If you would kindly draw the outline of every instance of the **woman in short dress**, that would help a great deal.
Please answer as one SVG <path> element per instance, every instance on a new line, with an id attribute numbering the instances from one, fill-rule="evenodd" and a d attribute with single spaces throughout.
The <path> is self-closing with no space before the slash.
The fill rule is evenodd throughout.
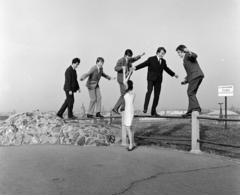
<path id="1" fill-rule="evenodd" d="M 124 97 L 125 103 L 124 122 L 124 125 L 126 129 L 128 135 L 129 141 L 129 146 L 127 149 L 128 151 L 132 151 L 135 147 L 134 140 L 134 134 L 131 128 L 134 115 L 134 105 L 133 107 L 135 96 L 136 96 L 133 90 L 133 82 L 130 80 L 129 80 L 132 73 L 132 69 L 126 78 L 125 69 L 125 67 L 123 67 L 123 81 L 125 88 L 125 93 Z"/>

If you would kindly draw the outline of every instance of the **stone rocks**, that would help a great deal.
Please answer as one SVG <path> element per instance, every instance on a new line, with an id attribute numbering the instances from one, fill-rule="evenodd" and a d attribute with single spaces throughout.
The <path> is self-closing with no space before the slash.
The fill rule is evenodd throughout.
<path id="1" fill-rule="evenodd" d="M 107 125 L 105 124 L 95 124 L 89 123 L 92 121 L 81 121 L 69 123 L 65 123 L 54 116 L 49 114 L 42 114 L 38 112 L 25 112 L 12 115 L 6 120 L 2 123 L 0 123 L 0 146 L 11 145 L 43 144 L 69 144 L 81 146 L 109 146 L 114 139 L 109 139 L 112 137 L 118 139 L 121 131 L 121 127 Z"/>

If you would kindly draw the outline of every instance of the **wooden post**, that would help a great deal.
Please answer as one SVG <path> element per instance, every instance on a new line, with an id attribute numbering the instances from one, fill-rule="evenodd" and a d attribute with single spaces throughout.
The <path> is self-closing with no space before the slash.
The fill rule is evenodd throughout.
<path id="1" fill-rule="evenodd" d="M 112 117 L 113 116 L 112 109 L 111 107 L 110 109 L 110 117 Z M 110 118 L 110 125 L 112 125 L 112 118 Z"/>
<path id="2" fill-rule="evenodd" d="M 127 146 L 127 134 L 124 124 L 124 112 L 125 111 L 121 112 L 122 118 L 122 144 L 123 146 Z"/>
<path id="3" fill-rule="evenodd" d="M 193 111 L 192 114 L 192 130 L 191 134 L 192 132 L 191 147 L 191 151 L 189 152 L 194 153 L 201 153 L 200 147 L 200 143 L 196 140 L 198 140 L 200 136 L 199 125 L 199 119 L 197 117 L 199 116 L 199 112 L 195 111 Z"/>
<path id="4" fill-rule="evenodd" d="M 225 96 L 225 117 L 227 120 L 227 96 Z M 225 121 L 225 130 L 227 130 L 227 121 Z"/>

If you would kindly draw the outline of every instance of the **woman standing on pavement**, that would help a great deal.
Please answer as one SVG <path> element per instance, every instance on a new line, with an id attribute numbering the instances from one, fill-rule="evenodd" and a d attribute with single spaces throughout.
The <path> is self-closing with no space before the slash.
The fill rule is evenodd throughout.
<path id="1" fill-rule="evenodd" d="M 126 93 L 124 96 L 125 104 L 124 121 L 124 125 L 128 135 L 129 141 L 129 146 L 126 150 L 131 151 L 136 148 L 135 147 L 134 138 L 134 134 L 132 130 L 132 123 L 134 115 L 134 108 L 133 103 L 134 105 L 135 96 L 136 96 L 133 90 L 133 82 L 130 80 L 129 80 L 132 74 L 132 69 L 126 78 L 125 69 L 125 68 L 123 65 L 123 82 L 125 87 L 125 91 Z"/>

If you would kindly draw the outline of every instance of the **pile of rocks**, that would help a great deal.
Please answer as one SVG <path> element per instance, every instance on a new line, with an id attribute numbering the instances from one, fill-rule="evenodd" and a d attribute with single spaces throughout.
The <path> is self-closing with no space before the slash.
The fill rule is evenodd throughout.
<path id="1" fill-rule="evenodd" d="M 38 112 L 25 112 L 12 115 L 6 120 L 0 124 L 0 146 L 13 145 L 40 144 L 69 144 L 83 146 L 89 145 L 96 146 L 108 146 L 115 141 L 114 140 L 115 137 L 117 142 L 120 139 L 119 134 L 121 132 L 121 128 L 116 126 L 112 126 L 104 124 L 94 124 L 89 121 L 81 121 L 65 123 L 57 118 L 53 115 L 47 114 L 42 114 Z"/>

